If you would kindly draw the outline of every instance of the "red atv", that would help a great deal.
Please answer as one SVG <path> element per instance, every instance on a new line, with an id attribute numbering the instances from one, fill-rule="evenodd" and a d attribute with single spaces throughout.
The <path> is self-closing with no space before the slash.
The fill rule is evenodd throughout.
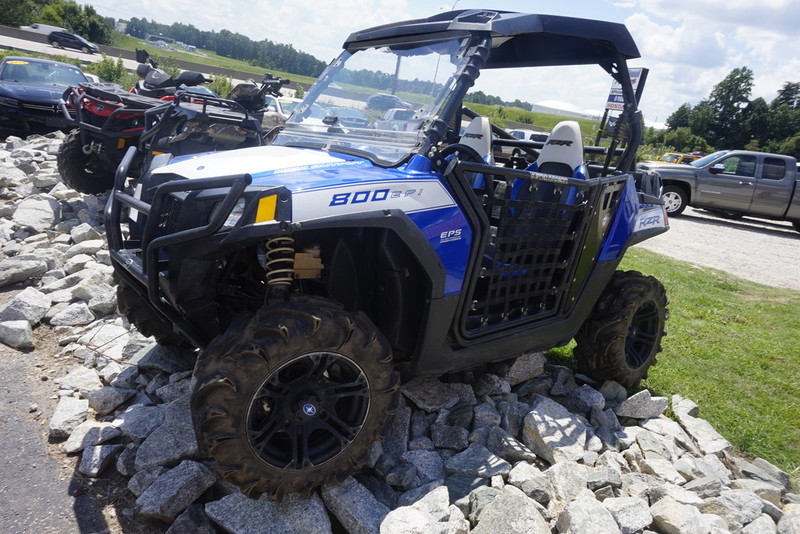
<path id="1" fill-rule="evenodd" d="M 75 128 L 65 137 L 57 156 L 58 169 L 64 182 L 70 187 L 82 193 L 93 194 L 108 191 L 113 185 L 115 171 L 128 146 L 137 146 L 144 127 L 144 111 L 173 99 L 177 89 L 195 90 L 215 96 L 210 90 L 198 89 L 199 85 L 210 81 L 201 72 L 185 71 L 174 77 L 157 68 L 156 64 L 144 50 L 137 50 L 137 59 L 141 64 L 136 72 L 142 78 L 130 92 L 124 90 L 121 85 L 110 83 L 82 83 L 78 86 L 68 88 L 62 98 L 61 108 L 67 122 Z M 138 173 L 138 162 L 134 162 L 131 172 Z"/>

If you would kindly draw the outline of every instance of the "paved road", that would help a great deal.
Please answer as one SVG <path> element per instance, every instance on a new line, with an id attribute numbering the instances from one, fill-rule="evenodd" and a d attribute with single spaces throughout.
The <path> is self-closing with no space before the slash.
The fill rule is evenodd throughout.
<path id="1" fill-rule="evenodd" d="M 702 210 L 687 208 L 683 215 L 670 219 L 670 230 L 664 234 L 644 242 L 637 246 L 701 266 L 715 268 L 755 282 L 777 287 L 800 290 L 800 278 L 798 268 L 800 264 L 800 234 L 793 229 L 791 223 L 750 218 L 735 220 L 720 218 Z"/>
<path id="2" fill-rule="evenodd" d="M 36 52 L 47 54 L 56 54 L 78 59 L 86 63 L 96 62 L 102 60 L 102 55 L 98 54 L 85 54 L 81 52 L 67 49 L 56 49 L 48 44 L 24 40 L 2 35 L 0 35 L 0 46 L 7 48 L 13 48 L 18 50 Z M 138 64 L 136 61 L 123 59 L 123 65 L 128 69 L 135 71 Z"/>

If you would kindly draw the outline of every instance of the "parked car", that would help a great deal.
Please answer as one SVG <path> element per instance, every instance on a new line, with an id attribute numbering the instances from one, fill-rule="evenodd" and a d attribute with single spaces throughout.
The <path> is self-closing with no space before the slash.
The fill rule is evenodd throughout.
<path id="1" fill-rule="evenodd" d="M 382 117 L 376 123 L 376 128 L 395 131 L 411 131 L 417 128 L 422 121 L 418 116 L 417 111 L 413 109 L 399 108 L 393 108 L 386 111 Z"/>
<path id="2" fill-rule="evenodd" d="M 366 104 L 366 109 L 371 110 L 386 111 L 393 108 L 412 108 L 411 104 L 402 100 L 395 95 L 383 93 L 376 93 L 368 98 Z"/>
<path id="3" fill-rule="evenodd" d="M 64 28 L 60 27 L 51 25 L 38 23 L 35 23 L 30 26 L 20 26 L 20 29 L 42 34 L 47 35 L 53 32 L 57 31 L 64 32 L 68 31 Z"/>
<path id="4" fill-rule="evenodd" d="M 0 61 L 0 136 L 13 135 L 27 136 L 32 133 L 41 133 L 57 130 L 68 130 L 68 125 L 58 105 L 66 87 L 90 81 L 79 68 L 73 65 L 49 60 L 15 56 L 9 56 Z"/>
<path id="5" fill-rule="evenodd" d="M 721 150 L 685 165 L 677 165 L 668 163 L 642 164 L 636 165 L 639 170 L 657 173 L 663 184 L 662 198 L 668 215 L 672 217 L 680 215 L 687 206 L 701 208 L 731 217 L 749 216 L 791 222 L 796 230 L 800 232 L 800 183 L 798 179 L 800 166 L 794 157 L 784 155 L 742 150 Z"/>
<path id="6" fill-rule="evenodd" d="M 294 108 L 303 100 L 289 97 L 276 97 L 269 95 L 266 98 L 266 107 L 267 111 L 276 112 L 283 116 L 284 118 L 288 118 L 294 110 Z M 327 111 L 321 106 L 315 105 L 311 107 L 311 112 L 310 116 L 321 120 L 327 115 Z"/>
<path id="7" fill-rule="evenodd" d="M 669 152 L 664 154 L 654 161 L 647 161 L 639 163 L 638 165 L 657 164 L 667 163 L 672 164 L 688 164 L 701 158 L 703 154 L 693 153 L 685 154 L 683 153 Z"/>
<path id="8" fill-rule="evenodd" d="M 336 117 L 338 118 L 338 123 L 346 127 L 356 127 L 365 128 L 369 126 L 369 121 L 364 112 L 355 108 L 345 107 L 329 107 L 328 110 L 329 116 Z M 334 87 L 332 83 L 330 87 Z"/>
<path id="9" fill-rule="evenodd" d="M 78 35 L 63 31 L 54 31 L 48 35 L 48 40 L 54 48 L 70 48 L 82 51 L 82 52 L 91 54 L 100 52 L 99 47 Z"/>

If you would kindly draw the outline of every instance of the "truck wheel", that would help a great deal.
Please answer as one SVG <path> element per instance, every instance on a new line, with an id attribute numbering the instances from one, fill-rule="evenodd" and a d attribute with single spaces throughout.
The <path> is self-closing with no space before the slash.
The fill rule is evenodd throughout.
<path id="1" fill-rule="evenodd" d="M 218 471 L 228 481 L 240 486 L 246 495 L 256 498 L 265 493 L 273 497 L 295 492 L 307 493 L 319 485 L 340 480 L 365 463 L 372 443 L 380 438 L 385 423 L 394 406 L 399 379 L 391 364 L 391 350 L 386 340 L 363 314 L 349 314 L 337 303 L 321 298 L 301 297 L 289 302 L 261 308 L 254 316 L 239 318 L 201 354 L 195 369 L 196 384 L 192 396 L 192 412 L 195 431 L 201 451 L 215 459 Z"/>
<path id="2" fill-rule="evenodd" d="M 664 202 L 668 216 L 678 216 L 684 211 L 688 203 L 688 199 L 685 192 L 681 188 L 674 186 L 665 186 L 661 197 Z"/>
<path id="3" fill-rule="evenodd" d="M 614 380 L 629 389 L 637 387 L 641 379 L 645 378 L 650 367 L 656 363 L 656 354 L 661 351 L 661 340 L 665 333 L 665 324 L 668 317 L 666 290 L 656 278 L 633 271 L 617 271 L 599 299 L 592 312 L 575 337 L 577 344 L 573 352 L 576 358 L 578 371 L 600 382 Z"/>
<path id="4" fill-rule="evenodd" d="M 87 194 L 99 194 L 110 190 L 114 183 L 114 170 L 107 167 L 95 153 L 85 154 L 82 149 L 80 130 L 74 129 L 64 138 L 57 155 L 57 166 L 62 179 L 65 184 L 76 191 Z"/>
<path id="5" fill-rule="evenodd" d="M 148 337 L 153 336 L 159 344 L 187 348 L 191 346 L 183 337 L 173 331 L 171 325 L 154 312 L 150 305 L 125 281 L 115 276 L 117 284 L 117 301 L 119 310 L 137 329 L 143 335 Z"/>

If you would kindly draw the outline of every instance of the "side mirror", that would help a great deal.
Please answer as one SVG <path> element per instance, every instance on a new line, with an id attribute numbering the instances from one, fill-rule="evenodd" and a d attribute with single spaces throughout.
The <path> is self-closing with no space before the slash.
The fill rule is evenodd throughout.
<path id="1" fill-rule="evenodd" d="M 709 172 L 713 174 L 719 174 L 725 171 L 725 167 L 724 164 L 718 163 L 719 164 L 715 164 L 709 168 Z"/>
<path id="2" fill-rule="evenodd" d="M 135 49 L 136 55 L 136 60 L 138 63 L 145 64 L 148 62 L 149 58 L 149 53 L 145 50 Z"/>

